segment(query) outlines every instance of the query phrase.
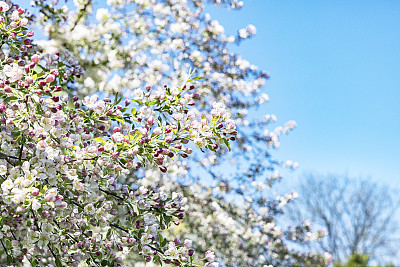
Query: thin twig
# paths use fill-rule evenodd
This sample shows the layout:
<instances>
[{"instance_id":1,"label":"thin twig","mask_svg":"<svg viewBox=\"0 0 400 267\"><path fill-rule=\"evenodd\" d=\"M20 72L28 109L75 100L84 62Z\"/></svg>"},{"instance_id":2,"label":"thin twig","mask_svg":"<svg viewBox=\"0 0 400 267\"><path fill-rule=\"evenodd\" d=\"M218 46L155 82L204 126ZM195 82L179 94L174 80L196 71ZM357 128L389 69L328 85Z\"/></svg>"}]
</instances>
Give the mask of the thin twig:
<instances>
[{"instance_id":1,"label":"thin twig","mask_svg":"<svg viewBox=\"0 0 400 267\"><path fill-rule=\"evenodd\" d=\"M100 191L105 193L109 195L111 195L121 200L124 200L124 198L119 196L114 193L107 191L103 189L99 188Z\"/></svg>"},{"instance_id":2,"label":"thin twig","mask_svg":"<svg viewBox=\"0 0 400 267\"><path fill-rule=\"evenodd\" d=\"M85 3L85 4L83 8L79 10L77 18L73 26L70 31L72 32L75 28L79 22L80 20L83 16L83 14L91 3L93 1L89 0Z\"/></svg>"},{"instance_id":3,"label":"thin twig","mask_svg":"<svg viewBox=\"0 0 400 267\"><path fill-rule=\"evenodd\" d=\"M0 240L1 243L4 249L4 251L5 251L7 255L9 255L7 250L2 240Z\"/></svg>"}]
</instances>

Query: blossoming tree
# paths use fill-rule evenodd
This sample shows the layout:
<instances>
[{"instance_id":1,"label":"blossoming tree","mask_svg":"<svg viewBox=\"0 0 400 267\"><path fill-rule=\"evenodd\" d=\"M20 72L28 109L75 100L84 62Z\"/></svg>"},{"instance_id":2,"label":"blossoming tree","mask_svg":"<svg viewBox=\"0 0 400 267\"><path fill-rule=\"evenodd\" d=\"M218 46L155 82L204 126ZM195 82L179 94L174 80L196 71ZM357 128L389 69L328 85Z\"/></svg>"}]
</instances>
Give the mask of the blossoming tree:
<instances>
[{"instance_id":1,"label":"blossoming tree","mask_svg":"<svg viewBox=\"0 0 400 267\"><path fill-rule=\"evenodd\" d=\"M86 261L88 265L117 266L123 261L123 255L135 250L147 261L164 262L192 266L196 262L193 258L192 241L187 240L182 244L166 241L160 232L172 223L178 224L184 212L182 195L178 193L167 195L158 188L131 188L127 185L119 186L116 182L119 176L126 175L130 169L136 169L150 165L159 165L162 172L167 171L163 163L165 159L187 155L190 149L185 145L192 141L198 146L215 150L219 144L229 143L229 137L236 134L234 122L222 114L215 115L212 121L198 117L188 108L196 94L191 93L192 85L172 89L166 86L156 92L149 89L140 100L134 100L140 111L132 108L128 114L129 100L119 106L120 98L99 100L97 95L87 96L81 102L77 96L70 99L62 93L66 84L74 79L75 74L68 72L75 67L68 58L55 54L52 60L55 68L48 68L51 64L39 55L30 53L32 48L30 37L34 34L26 28L29 19L23 18L24 10L12 8L5 2L0 2L3 46L2 65L3 78L0 83L1 141L1 233L1 243L9 265L21 262L25 258L33 265L37 265L43 255L51 254L57 266L76 265L81 261ZM213 266L214 256L209 250L206 254L207 266ZM145 121L140 128L140 121ZM108 134L112 127L112 135Z\"/></svg>"},{"instance_id":2,"label":"blossoming tree","mask_svg":"<svg viewBox=\"0 0 400 267\"><path fill-rule=\"evenodd\" d=\"M288 240L304 243L321 238L322 232L313 233L308 222L285 230L276 224L276 216L283 212L283 206L296 197L295 192L271 198L267 189L281 177L275 168L280 165L296 168L296 163L275 161L270 157L269 148L279 146L279 136L291 130L296 123L289 122L270 131L264 128L277 118L273 115L266 115L264 120L248 121L248 110L268 101L268 96L260 91L268 75L228 49L230 44L238 43L256 33L253 25L239 31L237 37L225 35L223 27L204 12L205 1L151 1L146 0L124 1L107 1L108 8L96 8L90 0L74 1L76 10L58 6L56 2L34 1L39 8L39 17L30 16L9 1L2 2L2 38L3 42L1 100L1 200L2 207L1 228L3 255L10 265L26 260L35 265L48 261L58 265L116 266L139 261L190 266L217 266L212 250L217 252L219 262L228 266L297 265L326 265L331 258L298 251L288 245ZM27 28L28 19L33 20L49 34L49 40L38 42L39 48L31 44L32 33ZM211 1L240 10L241 1ZM223 162L231 160L237 165L227 172ZM206 78L188 77L189 68L197 68L196 74ZM206 174L215 182L214 186L201 182ZM92 95L97 91L107 92L109 98ZM238 135L236 125L242 127ZM96 21L91 18L95 11Z\"/></svg>"}]
</instances>

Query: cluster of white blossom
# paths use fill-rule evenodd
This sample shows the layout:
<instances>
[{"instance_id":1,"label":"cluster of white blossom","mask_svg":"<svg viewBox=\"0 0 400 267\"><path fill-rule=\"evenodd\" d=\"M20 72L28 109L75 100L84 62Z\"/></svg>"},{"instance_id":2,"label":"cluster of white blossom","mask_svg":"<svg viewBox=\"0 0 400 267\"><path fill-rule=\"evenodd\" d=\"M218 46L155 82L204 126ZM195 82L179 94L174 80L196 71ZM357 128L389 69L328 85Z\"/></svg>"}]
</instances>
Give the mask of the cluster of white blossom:
<instances>
[{"instance_id":1,"label":"cluster of white blossom","mask_svg":"<svg viewBox=\"0 0 400 267\"><path fill-rule=\"evenodd\" d=\"M188 200L186 222L180 226L181 232L190 236L205 254L210 247L216 252L221 263L228 266L290 265L294 264L325 265L329 258L291 250L286 240L292 240L293 232L276 226L275 217L282 213L283 202L269 197L272 184L282 178L275 169L280 166L296 168L298 164L290 161L282 162L272 159L269 149L279 147L280 137L295 127L295 122L290 122L271 130L267 127L278 120L275 115L267 115L261 122L251 117L252 111L270 99L262 90L268 75L237 54L230 51L230 46L255 35L257 30L252 24L239 31L236 36L229 35L221 24L206 13L207 2L234 9L241 9L244 2L233 0L107 0L107 7L95 9L91 0L74 1L76 8L70 9L41 1L34 1L41 9L40 23L46 22L45 30L49 37L49 41L39 43L47 52L68 50L87 72L73 84L68 84L68 89L81 96L98 91L104 91L113 96L116 92L133 101L170 101L177 96L181 97L166 113L172 112L167 124L160 126L157 121L159 109L145 106L134 111L136 121L134 130L145 138L158 136L174 146L185 160L167 156L163 151L152 151L151 157L165 174L161 175L156 168L145 172L140 169L117 179L119 183L140 186L147 186L155 184L168 194L182 190ZM178 90L187 79L187 69L196 68L196 74L207 78L197 84L195 94L188 93L189 87L181 96ZM227 141L217 133L221 119L225 121L225 132L231 140L237 140L230 154L215 150ZM175 146L173 137L169 137L179 129L185 129L189 123L191 127L184 137L194 140L193 146ZM305 236L312 232L305 225L295 232L297 241L305 241ZM196 154L195 146L201 149L206 148L218 154ZM171 84L169 100L160 84ZM218 186L211 187L200 182L208 179L214 180ZM191 111L185 113L179 105L191 105ZM122 136L116 132L111 139L121 140ZM146 97L147 87L151 88L152 96ZM216 134L217 138L208 143L209 137ZM138 150L133 146L129 154L135 154ZM263 222L274 227L263 227L259 230ZM235 125L242 130L236 136ZM199 119L199 113L207 114Z\"/></svg>"},{"instance_id":2,"label":"cluster of white blossom","mask_svg":"<svg viewBox=\"0 0 400 267\"><path fill-rule=\"evenodd\" d=\"M168 243L162 232L172 224L179 225L184 216L187 198L175 191L166 193L156 186L148 187L135 187L120 183L119 178L125 177L133 170L158 166L161 172L167 172L165 164L169 158L180 157L186 158L192 151L189 143L194 143L202 148L216 151L218 145L227 144L237 134L234 122L224 117L218 117L211 121L196 115L190 109L197 97L193 85L195 81L188 82L181 88L164 86L156 91L146 86L146 92L137 90L135 99L126 99L121 106L122 97L115 96L113 100L95 95L86 96L82 99L68 94L68 85L84 73L77 60L65 52L52 55L35 53L31 38L34 34L25 27L29 23L22 8L0 0L0 12L2 47L0 91L0 200L1 213L0 222L1 263L6 262L8 266L15 266L27 260L32 266L50 264L58 266L77 266L83 262L90 266L121 266L128 255L135 253L144 260L183 266L218 266L211 251L205 253L204 258L196 257L191 240L186 240L182 245L178 239Z\"/></svg>"}]
</instances>

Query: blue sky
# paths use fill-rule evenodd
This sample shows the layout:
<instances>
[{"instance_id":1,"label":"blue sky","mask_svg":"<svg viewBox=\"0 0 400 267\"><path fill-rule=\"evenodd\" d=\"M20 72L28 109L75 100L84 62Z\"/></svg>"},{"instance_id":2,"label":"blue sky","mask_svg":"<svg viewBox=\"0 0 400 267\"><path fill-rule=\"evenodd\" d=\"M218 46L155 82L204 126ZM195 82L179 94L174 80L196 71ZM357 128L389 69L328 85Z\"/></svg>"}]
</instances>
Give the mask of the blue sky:
<instances>
[{"instance_id":1,"label":"blue sky","mask_svg":"<svg viewBox=\"0 0 400 267\"><path fill-rule=\"evenodd\" d=\"M270 102L256 114L275 113L281 122L293 119L298 123L297 129L281 140L281 147L274 155L280 159L291 159L300 162L300 168L288 178L300 177L304 172L315 171L325 173L348 174L352 177L364 177L394 187L400 187L400 75L400 1L361 1L357 0L307 1L248 0L241 11L237 12L220 9L209 9L213 19L218 19L228 33L234 33L235 29L243 28L250 23L257 27L257 35L236 49L245 58L271 74L271 78L266 84L266 91L270 97Z\"/></svg>"}]
</instances>

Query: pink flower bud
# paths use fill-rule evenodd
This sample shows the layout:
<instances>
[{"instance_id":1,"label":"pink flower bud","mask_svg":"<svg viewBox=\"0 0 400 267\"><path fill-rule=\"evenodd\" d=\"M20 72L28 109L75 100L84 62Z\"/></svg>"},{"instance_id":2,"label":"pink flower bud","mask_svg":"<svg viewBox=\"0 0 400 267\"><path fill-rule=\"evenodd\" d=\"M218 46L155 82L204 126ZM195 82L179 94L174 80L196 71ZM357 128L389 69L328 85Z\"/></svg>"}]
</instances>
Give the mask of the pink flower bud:
<instances>
[{"instance_id":1,"label":"pink flower bud","mask_svg":"<svg viewBox=\"0 0 400 267\"><path fill-rule=\"evenodd\" d=\"M25 78L25 82L29 84L32 84L33 82L33 78L30 76L26 76Z\"/></svg>"},{"instance_id":2,"label":"pink flower bud","mask_svg":"<svg viewBox=\"0 0 400 267\"><path fill-rule=\"evenodd\" d=\"M40 191L38 188L34 188L31 193L33 196L38 196Z\"/></svg>"},{"instance_id":3,"label":"pink flower bud","mask_svg":"<svg viewBox=\"0 0 400 267\"><path fill-rule=\"evenodd\" d=\"M160 171L164 173L168 170L167 169L165 166L161 166L160 168L159 166Z\"/></svg>"},{"instance_id":4,"label":"pink flower bud","mask_svg":"<svg viewBox=\"0 0 400 267\"><path fill-rule=\"evenodd\" d=\"M35 54L31 57L32 62L36 63L40 62L41 59L39 55Z\"/></svg>"},{"instance_id":5,"label":"pink flower bud","mask_svg":"<svg viewBox=\"0 0 400 267\"><path fill-rule=\"evenodd\" d=\"M53 74L49 74L45 79L46 83L50 83L54 81L55 80L55 76Z\"/></svg>"},{"instance_id":6,"label":"pink flower bud","mask_svg":"<svg viewBox=\"0 0 400 267\"><path fill-rule=\"evenodd\" d=\"M28 19L24 18L22 18L19 24L21 25L19 26L26 26L28 23Z\"/></svg>"}]
</instances>

